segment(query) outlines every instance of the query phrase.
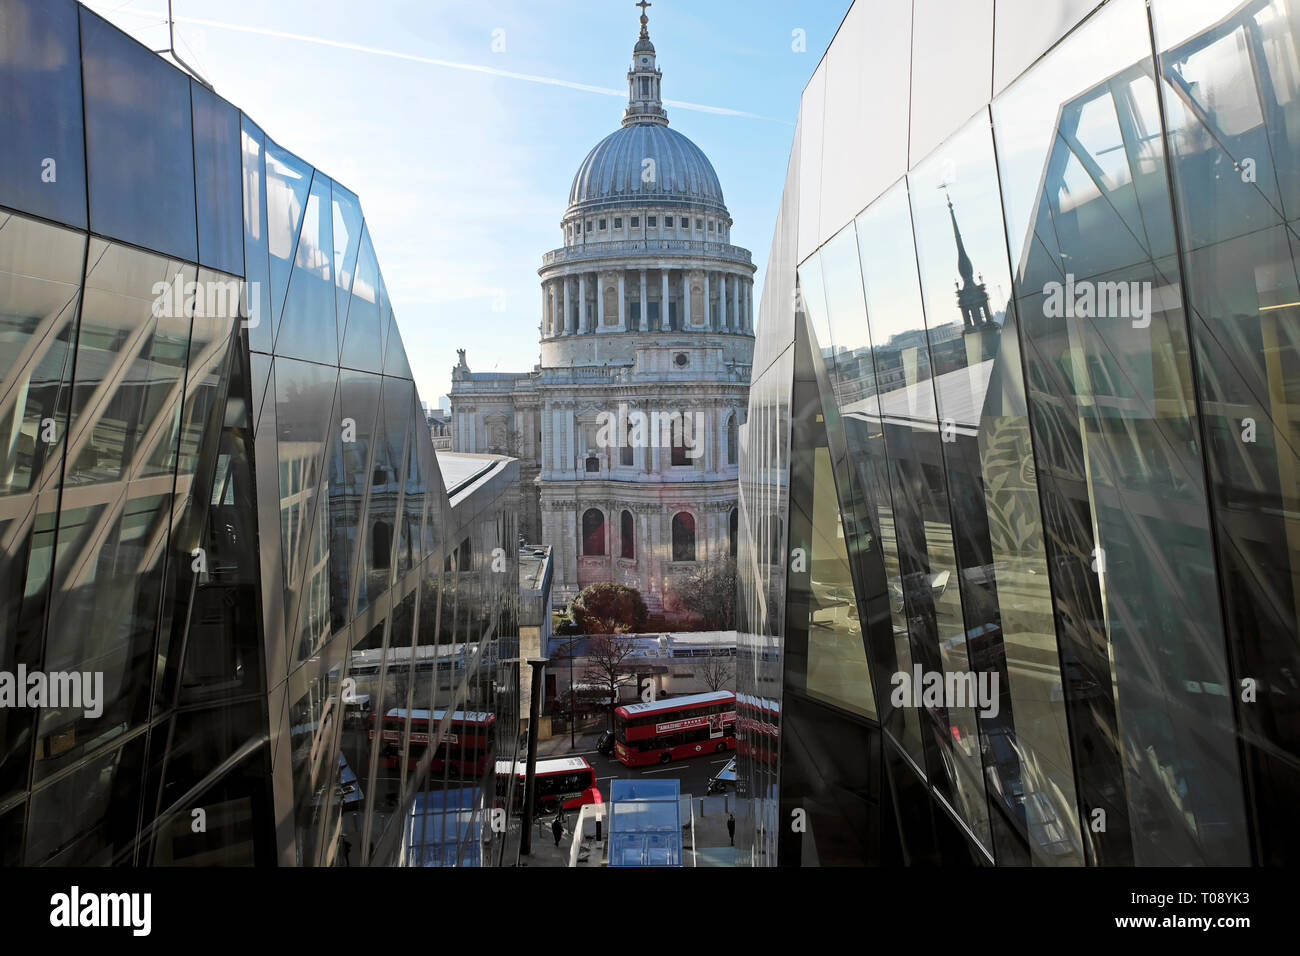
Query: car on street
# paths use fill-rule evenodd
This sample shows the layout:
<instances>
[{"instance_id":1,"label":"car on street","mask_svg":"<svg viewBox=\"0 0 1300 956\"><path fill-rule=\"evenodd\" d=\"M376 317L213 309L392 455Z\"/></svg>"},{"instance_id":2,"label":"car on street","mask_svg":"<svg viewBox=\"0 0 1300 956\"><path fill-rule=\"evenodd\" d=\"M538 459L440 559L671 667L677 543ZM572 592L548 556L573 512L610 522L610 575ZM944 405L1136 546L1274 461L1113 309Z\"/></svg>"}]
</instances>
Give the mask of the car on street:
<instances>
[{"instance_id":1,"label":"car on street","mask_svg":"<svg viewBox=\"0 0 1300 956\"><path fill-rule=\"evenodd\" d=\"M736 773L736 761L733 757L723 768L720 772L711 779L707 788L707 794L721 794L734 790L737 778Z\"/></svg>"}]
</instances>

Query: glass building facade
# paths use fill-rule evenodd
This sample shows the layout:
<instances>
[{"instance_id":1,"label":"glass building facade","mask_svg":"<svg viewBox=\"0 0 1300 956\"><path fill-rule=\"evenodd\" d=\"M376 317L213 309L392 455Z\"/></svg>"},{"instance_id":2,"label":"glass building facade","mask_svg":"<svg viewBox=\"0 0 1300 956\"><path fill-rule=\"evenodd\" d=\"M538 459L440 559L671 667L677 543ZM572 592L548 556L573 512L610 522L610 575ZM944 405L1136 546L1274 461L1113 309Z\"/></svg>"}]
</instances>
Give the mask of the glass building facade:
<instances>
[{"instance_id":1,"label":"glass building facade","mask_svg":"<svg viewBox=\"0 0 1300 956\"><path fill-rule=\"evenodd\" d=\"M435 456L366 219L355 195L281 146L236 107L72 0L0 0L0 443L0 673L82 674L103 682L96 708L69 706L66 696L0 708L0 857L6 865L496 865L515 861L518 834L493 823L492 807L509 806L510 793L496 793L495 759L515 760L519 743L517 462L496 456Z\"/></svg>"},{"instance_id":2,"label":"glass building facade","mask_svg":"<svg viewBox=\"0 0 1300 956\"><path fill-rule=\"evenodd\" d=\"M1034 866L1276 865L1300 860L1300 641L1300 4L1292 0L1071 0L1035 10L1027 0L904 0L853 6L804 93L759 313L750 413L741 439L739 854L750 865L947 864ZM932 674L948 692L914 697L905 688Z\"/></svg>"}]
</instances>

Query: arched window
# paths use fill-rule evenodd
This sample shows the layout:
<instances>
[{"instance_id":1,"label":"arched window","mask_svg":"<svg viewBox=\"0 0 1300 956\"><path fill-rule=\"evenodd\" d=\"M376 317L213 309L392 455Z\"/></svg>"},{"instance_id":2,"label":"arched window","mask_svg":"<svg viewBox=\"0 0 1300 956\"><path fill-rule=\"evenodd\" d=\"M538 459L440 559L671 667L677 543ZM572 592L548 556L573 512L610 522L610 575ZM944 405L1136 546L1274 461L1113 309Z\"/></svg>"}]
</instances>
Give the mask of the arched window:
<instances>
[{"instance_id":1,"label":"arched window","mask_svg":"<svg viewBox=\"0 0 1300 956\"><path fill-rule=\"evenodd\" d=\"M733 413L728 420L726 433L727 449L727 463L733 465L738 463L738 424L737 415Z\"/></svg>"},{"instance_id":2,"label":"arched window","mask_svg":"<svg viewBox=\"0 0 1300 956\"><path fill-rule=\"evenodd\" d=\"M737 557L738 551L738 509L734 508L730 510L729 521L729 554L733 558Z\"/></svg>"},{"instance_id":3,"label":"arched window","mask_svg":"<svg viewBox=\"0 0 1300 956\"><path fill-rule=\"evenodd\" d=\"M598 509L593 508L584 512L582 520L582 554L586 556L605 556L605 521L603 513Z\"/></svg>"},{"instance_id":4,"label":"arched window","mask_svg":"<svg viewBox=\"0 0 1300 956\"><path fill-rule=\"evenodd\" d=\"M672 518L672 558L674 562L696 561L695 532L695 519L689 512L680 512Z\"/></svg>"},{"instance_id":5,"label":"arched window","mask_svg":"<svg viewBox=\"0 0 1300 956\"><path fill-rule=\"evenodd\" d=\"M624 509L621 514L621 527L620 531L621 549L621 557L625 559L635 559L634 519L632 513Z\"/></svg>"}]
</instances>

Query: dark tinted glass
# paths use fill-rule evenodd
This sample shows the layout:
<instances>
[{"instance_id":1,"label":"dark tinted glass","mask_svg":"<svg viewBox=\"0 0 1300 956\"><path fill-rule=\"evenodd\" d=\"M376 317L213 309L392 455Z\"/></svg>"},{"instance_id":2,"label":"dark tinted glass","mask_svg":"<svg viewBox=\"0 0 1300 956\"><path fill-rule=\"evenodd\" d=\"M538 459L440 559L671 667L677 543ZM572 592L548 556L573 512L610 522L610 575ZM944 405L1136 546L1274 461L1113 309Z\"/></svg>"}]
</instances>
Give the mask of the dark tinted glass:
<instances>
[{"instance_id":1,"label":"dark tinted glass","mask_svg":"<svg viewBox=\"0 0 1300 956\"><path fill-rule=\"evenodd\" d=\"M349 297L355 272L360 243L363 220L359 201L355 195L337 183L332 183L334 253L333 258L338 322L339 344L341 349L345 330Z\"/></svg>"},{"instance_id":2,"label":"dark tinted glass","mask_svg":"<svg viewBox=\"0 0 1300 956\"><path fill-rule=\"evenodd\" d=\"M197 82L191 81L191 94L193 117L195 175L198 222L198 250L200 263L230 274L241 275L243 270L243 256L241 214L241 135L239 111Z\"/></svg>"},{"instance_id":3,"label":"dark tinted glass","mask_svg":"<svg viewBox=\"0 0 1300 956\"><path fill-rule=\"evenodd\" d=\"M1075 753L1094 764L1080 769L1085 812L1105 810L1108 827L1092 835L1097 862L1178 865L1245 863L1250 858L1208 505L1186 316L1183 311L1162 137L1143 134L1160 126L1146 11L1140 0L1109 3L993 104L1017 314L1020 319L1049 563L1062 633L1066 693L1077 713ZM1189 798L1176 808L1163 796L1171 788Z\"/></svg>"},{"instance_id":4,"label":"dark tinted glass","mask_svg":"<svg viewBox=\"0 0 1300 956\"><path fill-rule=\"evenodd\" d=\"M320 623L311 616L320 613L324 599L324 614L328 617L328 562L320 564L320 557L328 552L327 508L318 508L321 477L325 453L333 435L337 369L278 357L275 362L276 411L278 436L280 515L285 581L286 624L292 629L297 622L298 604L305 599L308 607L306 625L317 629Z\"/></svg>"},{"instance_id":5,"label":"dark tinted glass","mask_svg":"<svg viewBox=\"0 0 1300 956\"><path fill-rule=\"evenodd\" d=\"M383 355L381 341L379 279L378 265L368 231L362 230L355 274L351 284L351 293L347 310L341 363L348 367L378 373L383 369Z\"/></svg>"},{"instance_id":6,"label":"dark tinted glass","mask_svg":"<svg viewBox=\"0 0 1300 956\"><path fill-rule=\"evenodd\" d=\"M0 5L0 88L6 91L0 102L0 128L5 130L5 147L0 153L0 204L81 228L86 226L85 168L77 5L69 0L1 0Z\"/></svg>"},{"instance_id":7,"label":"dark tinted glass","mask_svg":"<svg viewBox=\"0 0 1300 956\"><path fill-rule=\"evenodd\" d=\"M191 261L197 261L194 164L189 77L83 7L81 21L91 231Z\"/></svg>"},{"instance_id":8,"label":"dark tinted glass","mask_svg":"<svg viewBox=\"0 0 1300 956\"><path fill-rule=\"evenodd\" d=\"M312 182L294 255L294 264L274 347L277 354L334 365L338 363L338 342L335 321L335 292L332 275L333 244L330 181L317 172Z\"/></svg>"},{"instance_id":9,"label":"dark tinted glass","mask_svg":"<svg viewBox=\"0 0 1300 956\"><path fill-rule=\"evenodd\" d=\"M1300 20L1294 5L1278 2L1239 4L1212 0L1178 3L1153 3L1175 199L1178 204L1185 284L1210 480L1210 499L1217 525L1218 554L1234 674L1229 691L1258 675L1300 675L1300 457L1295 410L1300 403L1300 293L1295 270L1300 238L1294 223L1300 210L1300 83L1292 67L1300 50ZM1254 798L1257 862L1278 866L1296 858L1300 845L1293 809L1300 800L1300 685L1289 677L1264 681L1254 700L1237 704L1243 754Z\"/></svg>"},{"instance_id":10,"label":"dark tinted glass","mask_svg":"<svg viewBox=\"0 0 1300 956\"><path fill-rule=\"evenodd\" d=\"M996 707L980 715L986 776L991 780L990 811L999 864L1080 865L1084 862L1064 703L1015 312L1006 302L1010 281L989 118L984 111L912 172L910 198L935 380L972 669L998 677Z\"/></svg>"},{"instance_id":11,"label":"dark tinted glass","mask_svg":"<svg viewBox=\"0 0 1300 956\"><path fill-rule=\"evenodd\" d=\"M103 674L98 715L78 707L48 708L40 716L36 777L40 779L146 719L165 566L165 548L173 517L182 392L189 347L190 322L178 291L195 281L195 272L177 261L111 244L88 271L78 341L65 474L53 578L54 593L43 666L46 670Z\"/></svg>"},{"instance_id":12,"label":"dark tinted glass","mask_svg":"<svg viewBox=\"0 0 1300 956\"><path fill-rule=\"evenodd\" d=\"M971 668L945 473L945 447L935 404L935 370L926 327L913 241L906 183L900 183L874 202L857 220L858 245L877 379L900 562L899 579L889 581L893 601L900 601L908 616L913 666L935 674L970 673ZM967 706L921 708L919 716L929 731L928 769L932 783L943 791L987 850L992 850L975 708Z\"/></svg>"},{"instance_id":13,"label":"dark tinted glass","mask_svg":"<svg viewBox=\"0 0 1300 956\"><path fill-rule=\"evenodd\" d=\"M29 832L25 860L25 865L70 866L121 866L133 863L142 789L145 735L139 734L129 742L81 765L71 774L32 795L30 806Z\"/></svg>"},{"instance_id":14,"label":"dark tinted glass","mask_svg":"<svg viewBox=\"0 0 1300 956\"><path fill-rule=\"evenodd\" d=\"M313 172L308 164L264 137L264 149L266 234L269 257L269 277L270 321L273 338L278 328L294 263L294 256L305 213ZM245 146L245 163L249 162L247 140Z\"/></svg>"},{"instance_id":15,"label":"dark tinted glass","mask_svg":"<svg viewBox=\"0 0 1300 956\"><path fill-rule=\"evenodd\" d=\"M11 437L0 449L0 599L0 669L14 674L20 663L31 669L39 666L40 642L50 582L58 493L67 430L76 316L86 241L83 235L17 216L0 215L0 392L9 397L0 402L0 428ZM0 796L26 786L34 712L25 708L0 708Z\"/></svg>"},{"instance_id":16,"label":"dark tinted glass","mask_svg":"<svg viewBox=\"0 0 1300 956\"><path fill-rule=\"evenodd\" d=\"M264 136L261 130L245 118L241 126L241 147L243 191L244 274L246 279L245 313L248 317L250 349L266 352L272 351L274 339L274 324L272 318L268 232L268 202ZM255 406L260 411L260 401Z\"/></svg>"}]
</instances>

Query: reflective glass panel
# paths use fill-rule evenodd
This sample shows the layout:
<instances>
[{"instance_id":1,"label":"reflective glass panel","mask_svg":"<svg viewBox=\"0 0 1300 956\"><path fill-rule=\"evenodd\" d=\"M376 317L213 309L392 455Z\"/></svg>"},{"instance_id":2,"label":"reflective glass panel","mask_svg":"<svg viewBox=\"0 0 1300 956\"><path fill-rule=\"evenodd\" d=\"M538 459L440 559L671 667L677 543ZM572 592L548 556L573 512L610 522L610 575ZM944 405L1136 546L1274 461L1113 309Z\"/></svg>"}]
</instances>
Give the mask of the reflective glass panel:
<instances>
[{"instance_id":1,"label":"reflective glass panel","mask_svg":"<svg viewBox=\"0 0 1300 956\"><path fill-rule=\"evenodd\" d=\"M1044 519L1083 806L1107 813L1106 831L1085 831L1093 861L1105 864L1232 864L1249 860L1243 801L1187 331L1183 308L1145 7L1139 0L1109 3L993 104L997 144Z\"/></svg>"},{"instance_id":2,"label":"reflective glass panel","mask_svg":"<svg viewBox=\"0 0 1300 956\"><path fill-rule=\"evenodd\" d=\"M80 11L88 176L90 188L90 229L97 233L191 261L197 261L194 163L189 78L142 45L83 7Z\"/></svg>"},{"instance_id":3,"label":"reflective glass panel","mask_svg":"<svg viewBox=\"0 0 1300 956\"><path fill-rule=\"evenodd\" d=\"M198 251L200 264L239 276L243 270L243 253L240 202L241 196L241 135L239 111L196 81L190 81L193 116L196 194L198 201Z\"/></svg>"},{"instance_id":4,"label":"reflective glass panel","mask_svg":"<svg viewBox=\"0 0 1300 956\"><path fill-rule=\"evenodd\" d=\"M294 266L277 334L275 348L276 354L334 365L338 363L337 334L335 322L335 294L332 275L333 245L330 181L317 172L313 179L294 255Z\"/></svg>"},{"instance_id":5,"label":"reflective glass panel","mask_svg":"<svg viewBox=\"0 0 1300 956\"><path fill-rule=\"evenodd\" d=\"M78 18L78 5L68 0L4 0L0 5L0 87L7 92L0 102L0 128L5 129L5 148L0 153L0 204L84 229L86 225L85 167Z\"/></svg>"}]
</instances>

